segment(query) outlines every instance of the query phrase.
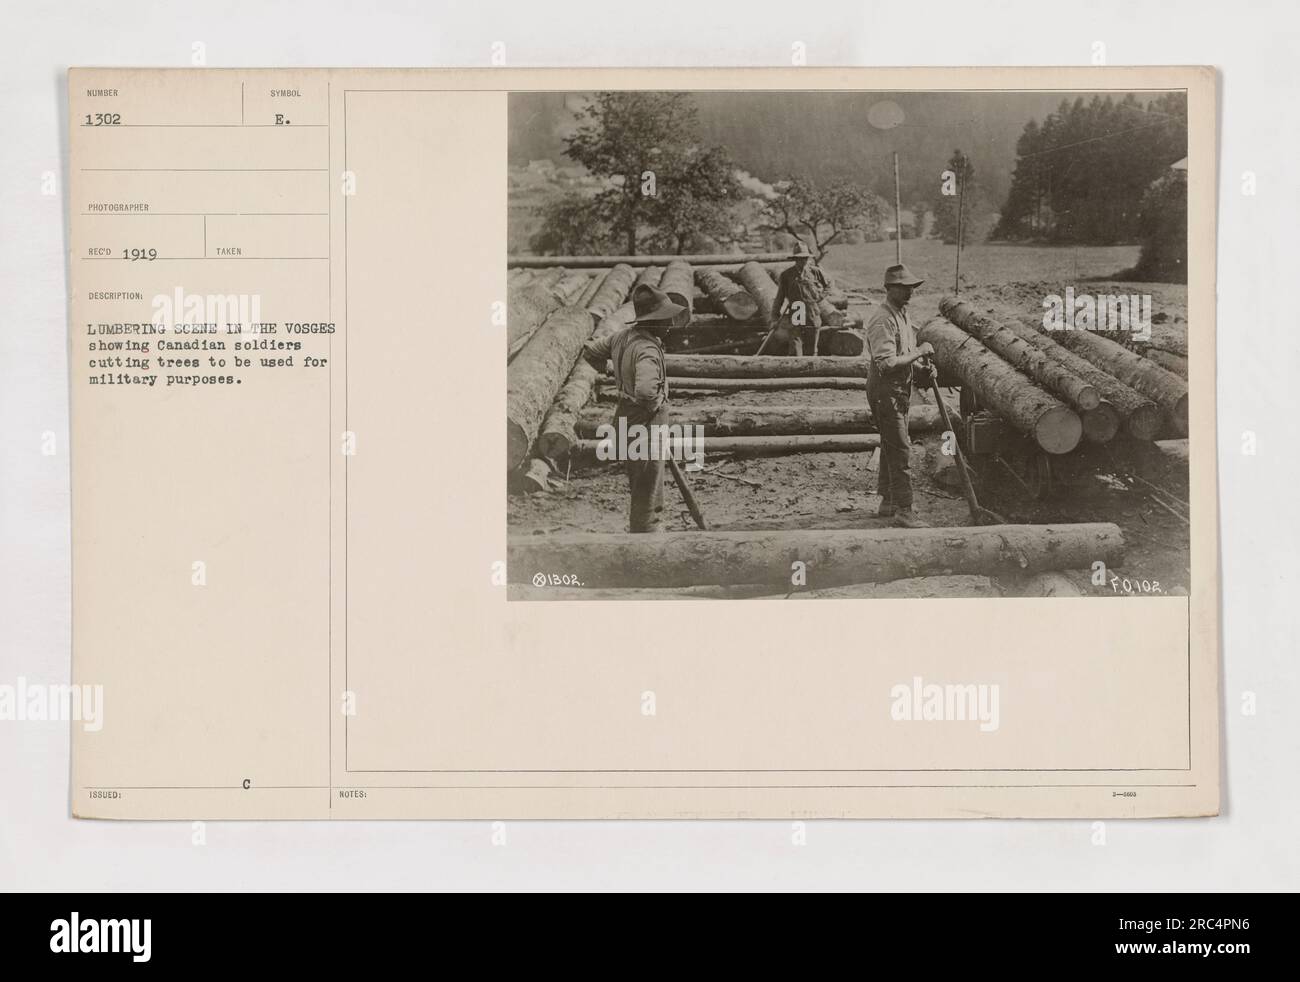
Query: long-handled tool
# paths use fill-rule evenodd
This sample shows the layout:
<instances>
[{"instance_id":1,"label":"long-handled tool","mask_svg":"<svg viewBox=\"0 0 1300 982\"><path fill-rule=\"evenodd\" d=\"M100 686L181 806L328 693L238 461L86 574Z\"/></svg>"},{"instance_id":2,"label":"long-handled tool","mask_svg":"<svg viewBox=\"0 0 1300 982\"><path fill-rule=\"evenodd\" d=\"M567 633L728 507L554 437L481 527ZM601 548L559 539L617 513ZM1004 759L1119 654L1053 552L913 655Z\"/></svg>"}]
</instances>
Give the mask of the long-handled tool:
<instances>
[{"instance_id":1,"label":"long-handled tool","mask_svg":"<svg viewBox=\"0 0 1300 982\"><path fill-rule=\"evenodd\" d=\"M690 513L700 530L707 530L707 525L701 510L677 461L671 455L666 459L675 482L679 489Z\"/></svg>"},{"instance_id":2,"label":"long-handled tool","mask_svg":"<svg viewBox=\"0 0 1300 982\"><path fill-rule=\"evenodd\" d=\"M952 425L947 407L942 397L938 383L937 372L931 359L927 357L923 361L931 376L931 388L937 404L945 431L953 435L957 466L962 484L963 494L968 504L973 524L978 525L1006 524L1005 520L996 513L981 506L977 500L964 455L961 449L956 429Z\"/></svg>"}]
</instances>

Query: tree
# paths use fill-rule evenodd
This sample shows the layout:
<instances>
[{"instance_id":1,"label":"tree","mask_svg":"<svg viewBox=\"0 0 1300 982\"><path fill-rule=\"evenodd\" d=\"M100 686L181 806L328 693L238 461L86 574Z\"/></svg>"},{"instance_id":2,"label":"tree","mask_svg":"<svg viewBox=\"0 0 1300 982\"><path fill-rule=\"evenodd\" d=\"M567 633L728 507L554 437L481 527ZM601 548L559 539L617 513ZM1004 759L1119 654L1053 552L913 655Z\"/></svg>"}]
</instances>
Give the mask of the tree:
<instances>
[{"instance_id":1,"label":"tree","mask_svg":"<svg viewBox=\"0 0 1300 982\"><path fill-rule=\"evenodd\" d=\"M603 253L611 244L602 218L600 204L589 196L573 192L553 197L537 208L537 213L541 219L541 228L529 238L529 246L533 253L555 255L586 255Z\"/></svg>"},{"instance_id":2,"label":"tree","mask_svg":"<svg viewBox=\"0 0 1300 982\"><path fill-rule=\"evenodd\" d=\"M1142 243L1139 262L1132 272L1133 279L1148 281L1187 282L1187 191L1186 171L1171 170L1150 186L1142 199L1139 216L1139 233Z\"/></svg>"},{"instance_id":3,"label":"tree","mask_svg":"<svg viewBox=\"0 0 1300 982\"><path fill-rule=\"evenodd\" d=\"M866 237L878 237L881 220L885 210L885 201L864 186L847 180L838 180L822 188L806 177L797 177L775 185L777 196L766 204L762 228L767 231L782 231L799 238L810 239L818 259L823 258L830 245L842 240L852 231L859 231Z\"/></svg>"},{"instance_id":4,"label":"tree","mask_svg":"<svg viewBox=\"0 0 1300 982\"><path fill-rule=\"evenodd\" d=\"M641 230L646 227L658 241L672 241L680 251L696 221L714 229L722 220L726 204L740 197L728 151L721 147L699 148L697 111L690 94L665 92L599 92L578 114L578 130L565 138L565 154L610 185L593 197L597 216L624 241L627 254L636 254Z\"/></svg>"},{"instance_id":5,"label":"tree","mask_svg":"<svg viewBox=\"0 0 1300 982\"><path fill-rule=\"evenodd\" d=\"M968 156L958 149L953 151L946 168L953 176L950 183L945 174L944 186L952 190L951 194L941 193L934 209L934 218L931 233L947 244L955 244L958 240L959 205L963 225L973 212L975 203L972 192L975 186L974 169ZM962 236L963 244L971 238L968 230L963 228Z\"/></svg>"},{"instance_id":6,"label":"tree","mask_svg":"<svg viewBox=\"0 0 1300 982\"><path fill-rule=\"evenodd\" d=\"M995 235L1005 239L1043 238L1051 241L1107 244L1132 241L1139 236L1143 199L1153 181L1159 180L1170 163L1186 155L1186 95L1172 91L1143 104L1130 92L1117 101L1111 96L1064 101L1040 124L1029 120L1016 146L1017 160Z\"/></svg>"},{"instance_id":7,"label":"tree","mask_svg":"<svg viewBox=\"0 0 1300 982\"><path fill-rule=\"evenodd\" d=\"M730 230L732 204L741 198L741 187L735 176L735 166L728 151L720 146L702 150L692 148L684 155L683 165L665 180L657 181L656 193L649 209L649 222L653 227L647 244L654 250L682 254L693 244L706 238L720 239Z\"/></svg>"}]
</instances>

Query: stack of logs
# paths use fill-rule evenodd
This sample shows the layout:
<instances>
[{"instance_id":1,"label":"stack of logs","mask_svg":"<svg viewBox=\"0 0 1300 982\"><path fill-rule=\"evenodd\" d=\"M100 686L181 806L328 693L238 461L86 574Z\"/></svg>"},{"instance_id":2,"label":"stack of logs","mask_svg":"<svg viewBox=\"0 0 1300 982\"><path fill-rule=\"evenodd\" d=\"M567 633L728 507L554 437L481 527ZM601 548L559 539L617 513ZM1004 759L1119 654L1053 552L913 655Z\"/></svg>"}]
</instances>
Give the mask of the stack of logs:
<instances>
[{"instance_id":1,"label":"stack of logs","mask_svg":"<svg viewBox=\"0 0 1300 982\"><path fill-rule=\"evenodd\" d=\"M1069 453L1082 439L1105 444L1122 429L1140 441L1188 435L1188 389L1186 380L1109 338L1083 330L1043 332L1030 320L999 320L977 313L965 302L948 297L939 303L941 317L929 321L918 332L919 339L933 345L939 370L971 389L980 402L1049 453Z\"/></svg>"}]
</instances>

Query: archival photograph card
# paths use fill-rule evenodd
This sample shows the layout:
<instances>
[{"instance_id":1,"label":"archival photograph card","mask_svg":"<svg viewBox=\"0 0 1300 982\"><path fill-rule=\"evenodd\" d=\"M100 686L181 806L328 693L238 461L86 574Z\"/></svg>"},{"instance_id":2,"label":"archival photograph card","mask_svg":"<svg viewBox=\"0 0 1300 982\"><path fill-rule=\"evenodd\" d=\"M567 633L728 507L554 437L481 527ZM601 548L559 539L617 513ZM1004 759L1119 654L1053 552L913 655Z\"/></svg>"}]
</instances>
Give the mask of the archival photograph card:
<instances>
[{"instance_id":1,"label":"archival photograph card","mask_svg":"<svg viewBox=\"0 0 1300 982\"><path fill-rule=\"evenodd\" d=\"M74 69L69 73L73 623L73 689L96 714L73 724L72 813L102 819L1193 817L1219 813L1218 553L1215 471L1215 74L1208 68L800 69L681 70Z\"/></svg>"}]
</instances>

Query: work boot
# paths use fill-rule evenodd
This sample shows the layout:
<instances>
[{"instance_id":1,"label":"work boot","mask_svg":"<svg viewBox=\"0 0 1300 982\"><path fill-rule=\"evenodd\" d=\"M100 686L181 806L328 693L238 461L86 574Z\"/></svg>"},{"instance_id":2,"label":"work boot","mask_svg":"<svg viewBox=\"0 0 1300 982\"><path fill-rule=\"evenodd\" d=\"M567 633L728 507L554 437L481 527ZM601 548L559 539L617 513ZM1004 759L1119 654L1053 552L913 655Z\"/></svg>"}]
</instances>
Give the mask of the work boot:
<instances>
[{"instance_id":1,"label":"work boot","mask_svg":"<svg viewBox=\"0 0 1300 982\"><path fill-rule=\"evenodd\" d=\"M882 500L876 513L876 517L883 518L887 518L895 516L897 510L895 506L890 502Z\"/></svg>"},{"instance_id":2,"label":"work boot","mask_svg":"<svg viewBox=\"0 0 1300 982\"><path fill-rule=\"evenodd\" d=\"M930 527L928 523L919 518L911 508L905 508L897 511L895 519L895 524L901 527L910 528L926 528Z\"/></svg>"}]
</instances>

